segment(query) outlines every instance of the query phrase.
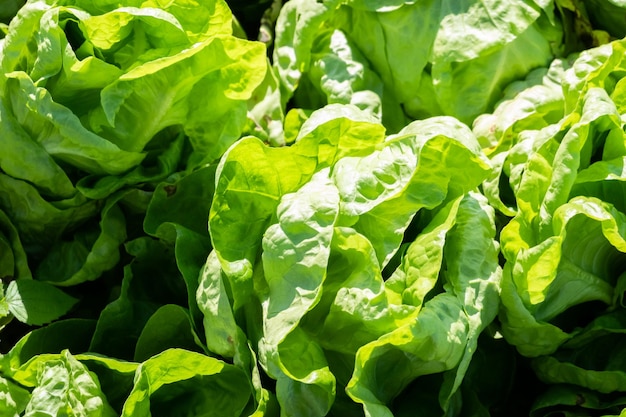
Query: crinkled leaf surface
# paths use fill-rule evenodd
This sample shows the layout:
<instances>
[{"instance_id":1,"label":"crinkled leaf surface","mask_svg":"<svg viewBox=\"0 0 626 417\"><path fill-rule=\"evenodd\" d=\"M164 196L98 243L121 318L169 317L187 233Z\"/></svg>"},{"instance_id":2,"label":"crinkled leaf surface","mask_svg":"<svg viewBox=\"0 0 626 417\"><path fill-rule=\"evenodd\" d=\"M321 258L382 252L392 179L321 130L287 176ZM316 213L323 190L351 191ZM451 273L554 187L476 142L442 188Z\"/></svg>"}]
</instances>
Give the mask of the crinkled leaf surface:
<instances>
[{"instance_id":1,"label":"crinkled leaf surface","mask_svg":"<svg viewBox=\"0 0 626 417\"><path fill-rule=\"evenodd\" d=\"M25 409L25 416L52 415L62 415L108 417L115 416L116 414L106 400L100 388L97 378L82 364L66 350L60 354L49 358L42 357L37 368L36 385L32 392L30 400Z\"/></svg>"}]
</instances>

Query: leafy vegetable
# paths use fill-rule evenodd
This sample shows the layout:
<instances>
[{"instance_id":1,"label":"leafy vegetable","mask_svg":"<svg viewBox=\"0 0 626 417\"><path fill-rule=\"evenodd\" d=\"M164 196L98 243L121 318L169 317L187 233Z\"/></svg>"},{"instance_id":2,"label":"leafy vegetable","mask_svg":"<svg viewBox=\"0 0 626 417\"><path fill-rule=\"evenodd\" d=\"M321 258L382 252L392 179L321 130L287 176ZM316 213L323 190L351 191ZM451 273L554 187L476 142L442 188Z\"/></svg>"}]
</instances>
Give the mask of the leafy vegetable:
<instances>
[{"instance_id":1,"label":"leafy vegetable","mask_svg":"<svg viewBox=\"0 0 626 417\"><path fill-rule=\"evenodd\" d=\"M67 312L74 304L76 300L50 284L34 280L22 280L12 281L7 287L3 302L6 306L5 314L10 313L19 320L28 324L39 325L48 323L58 318Z\"/></svg>"},{"instance_id":2,"label":"leafy vegetable","mask_svg":"<svg viewBox=\"0 0 626 417\"><path fill-rule=\"evenodd\" d=\"M623 391L622 368L618 359L621 343L622 279L626 264L623 225L625 221L620 175L616 170L624 156L623 111L616 88L623 73L623 42L616 42L583 52L565 65L559 62L539 83L524 89L498 107L494 116L486 116L477 122L475 130L491 145L496 163L492 178L484 185L492 202L506 215L514 216L501 232L502 253L505 258L500 319L504 337L523 355L535 358L531 363L536 374L545 383L579 386L584 398ZM545 401L568 406L566 392L554 388ZM505 123L495 115L508 109L517 109ZM587 407L601 409L600 402Z\"/></svg>"},{"instance_id":3,"label":"leafy vegetable","mask_svg":"<svg viewBox=\"0 0 626 417\"><path fill-rule=\"evenodd\" d=\"M420 209L433 210L447 201L456 202L483 179L488 166L469 130L454 120L444 118L414 123L393 137L384 138L382 130L364 129L378 126L354 107L330 106L313 114L303 125L294 146L277 149L265 148L254 138L240 141L229 150L218 167L216 192L208 221L214 248L204 268L197 300L205 316L205 328L208 347L223 356L233 357L249 341L258 345L260 365L277 381L277 398L286 415L324 415L331 410L338 389L337 378L330 367L332 357L353 356L359 365L360 350L400 325L403 330L418 314L418 306L404 305L401 297L386 293L381 271L398 249L411 220ZM350 141L361 131L370 131L371 144ZM489 261L496 275L496 246L487 238L493 254ZM457 366L462 354L450 358L450 368ZM249 159L249 151L258 154L265 152L264 158ZM245 211L248 215L237 222L227 221L232 216L242 216ZM242 340L242 329L247 329L253 339ZM441 267L441 260L428 265L436 271ZM348 331L354 335L347 344L343 336ZM471 338L481 332L471 324ZM465 166L462 172L454 166ZM239 233L232 225L240 225Z\"/></svg>"},{"instance_id":4,"label":"leafy vegetable","mask_svg":"<svg viewBox=\"0 0 626 417\"><path fill-rule=\"evenodd\" d=\"M309 97L322 95L321 102L335 102L382 106L384 121L388 116L394 121L389 124L393 130L403 120L394 114L402 111L412 119L444 114L454 116L467 123L490 108L499 97L504 86L535 68L544 66L563 50L562 40L563 32L552 2L519 1L512 4L490 3L470 1L448 3L440 7L432 2L356 1L338 1L319 3L303 0L287 3L281 12L274 56L284 87L289 93L302 89L302 95Z\"/></svg>"},{"instance_id":5,"label":"leafy vegetable","mask_svg":"<svg viewBox=\"0 0 626 417\"><path fill-rule=\"evenodd\" d=\"M246 405L251 392L245 389L248 382L244 373L237 368L206 356L180 350L167 350L143 363L137 368L134 386L124 406L122 416L170 415L174 412L184 415L213 416L240 416Z\"/></svg>"},{"instance_id":6,"label":"leafy vegetable","mask_svg":"<svg viewBox=\"0 0 626 417\"><path fill-rule=\"evenodd\" d=\"M384 0L270 1L204 0L138 1L31 0L1 4L0 21L0 414L10 416L231 416L235 417L368 416L626 416L625 316L626 238L625 162L626 154L626 45L622 23L624 4L614 0L412 2Z\"/></svg>"},{"instance_id":7,"label":"leafy vegetable","mask_svg":"<svg viewBox=\"0 0 626 417\"><path fill-rule=\"evenodd\" d=\"M216 160L242 131L246 122L246 100L262 80L266 65L263 45L232 37L231 14L224 2L202 4L194 15L187 13L185 2L172 2L165 9L151 3L94 5L89 2L57 2L31 1L21 9L9 28L0 62L3 72L0 82L0 117L7 147L0 158L2 195L0 205L19 232L27 253L39 266L34 272L35 278L66 286L96 279L119 262L119 246L127 239L122 199L131 198L122 190L135 187L151 189L174 172ZM89 221L100 216L100 223L95 225ZM212 107L214 111L198 111L206 106Z\"/></svg>"}]
</instances>

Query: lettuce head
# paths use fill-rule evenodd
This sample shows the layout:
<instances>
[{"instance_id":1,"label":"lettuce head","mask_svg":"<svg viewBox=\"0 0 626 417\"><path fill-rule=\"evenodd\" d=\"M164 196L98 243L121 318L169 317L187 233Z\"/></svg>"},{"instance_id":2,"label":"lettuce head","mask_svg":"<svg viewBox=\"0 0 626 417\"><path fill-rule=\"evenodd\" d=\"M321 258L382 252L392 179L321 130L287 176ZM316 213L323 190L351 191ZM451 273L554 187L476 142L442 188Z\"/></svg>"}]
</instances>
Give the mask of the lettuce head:
<instances>
[{"instance_id":1,"label":"lettuce head","mask_svg":"<svg viewBox=\"0 0 626 417\"><path fill-rule=\"evenodd\" d=\"M267 65L264 45L232 36L233 19L229 8L223 0L154 2L150 1L77 1L33 0L24 5L11 22L0 53L0 134L3 145L0 157L0 206L18 232L36 278L60 285L71 285L94 279L119 261L118 247L126 240L126 216L145 209L150 193L158 182L179 171L189 171L214 161L238 138L247 122L247 100L264 78Z\"/></svg>"},{"instance_id":2,"label":"lettuce head","mask_svg":"<svg viewBox=\"0 0 626 417\"><path fill-rule=\"evenodd\" d=\"M564 51L563 28L554 3L550 1L481 2L472 0L441 3L430 1L325 1L300 0L288 2L283 8L277 24L277 33L274 57L284 88L289 95L294 94L294 103L303 107L325 102L352 103L381 116L388 127L395 130L407 123L406 119L420 119L438 115L451 115L468 124L477 116L492 108L507 84L526 75L532 69L545 66Z\"/></svg>"}]
</instances>

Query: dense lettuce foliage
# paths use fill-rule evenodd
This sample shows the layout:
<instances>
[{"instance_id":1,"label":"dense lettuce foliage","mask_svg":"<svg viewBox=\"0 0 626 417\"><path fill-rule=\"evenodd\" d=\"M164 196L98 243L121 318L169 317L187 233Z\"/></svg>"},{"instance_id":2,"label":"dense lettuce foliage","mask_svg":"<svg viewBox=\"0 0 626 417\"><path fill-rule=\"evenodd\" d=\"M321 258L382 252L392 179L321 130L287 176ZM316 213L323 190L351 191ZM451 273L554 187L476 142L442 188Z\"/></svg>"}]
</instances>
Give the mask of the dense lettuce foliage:
<instances>
[{"instance_id":1,"label":"dense lettuce foliage","mask_svg":"<svg viewBox=\"0 0 626 417\"><path fill-rule=\"evenodd\" d=\"M308 105L313 97L320 96L319 102L350 102L381 112L396 123L402 123L402 113L411 118L422 118L443 114L455 116L466 123L492 106L506 84L525 75L531 69L545 65L563 49L563 28L552 2L520 1L505 3L495 1L479 2L471 0L444 3L428 2L332 1L321 4L313 0L288 1L281 16L274 59L282 79L290 92L296 90L297 104ZM293 17L306 16L306 20Z\"/></svg>"},{"instance_id":2,"label":"dense lettuce foliage","mask_svg":"<svg viewBox=\"0 0 626 417\"><path fill-rule=\"evenodd\" d=\"M408 416L626 416L626 76L625 3L617 0L418 1L382 0L273 1L175 0L33 0L3 2L0 17L0 414L4 416L146 417L151 416L235 417Z\"/></svg>"}]
</instances>

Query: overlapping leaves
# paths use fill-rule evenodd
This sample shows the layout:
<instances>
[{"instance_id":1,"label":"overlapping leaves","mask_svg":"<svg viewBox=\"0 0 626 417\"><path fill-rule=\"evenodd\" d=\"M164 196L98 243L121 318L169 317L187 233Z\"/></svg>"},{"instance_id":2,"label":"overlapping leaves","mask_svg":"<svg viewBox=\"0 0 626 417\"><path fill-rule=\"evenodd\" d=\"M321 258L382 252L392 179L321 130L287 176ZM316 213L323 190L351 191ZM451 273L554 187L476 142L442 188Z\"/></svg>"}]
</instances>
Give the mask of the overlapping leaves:
<instances>
[{"instance_id":1,"label":"overlapping leaves","mask_svg":"<svg viewBox=\"0 0 626 417\"><path fill-rule=\"evenodd\" d=\"M505 6L497 2L324 1L292 0L279 9L275 45L247 41L224 1L31 1L1 31L0 132L0 314L1 320L0 409L5 415L142 416L158 415L221 416L486 416L528 411L528 415L624 415L626 378L623 358L626 252L624 187L626 51L619 24L624 6L612 1L517 1ZM275 16L280 2L275 2L260 21L262 31ZM263 0L244 10L269 7ZM517 395L532 385L528 399Z\"/></svg>"}]
</instances>

